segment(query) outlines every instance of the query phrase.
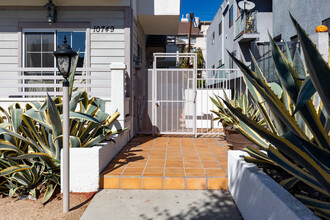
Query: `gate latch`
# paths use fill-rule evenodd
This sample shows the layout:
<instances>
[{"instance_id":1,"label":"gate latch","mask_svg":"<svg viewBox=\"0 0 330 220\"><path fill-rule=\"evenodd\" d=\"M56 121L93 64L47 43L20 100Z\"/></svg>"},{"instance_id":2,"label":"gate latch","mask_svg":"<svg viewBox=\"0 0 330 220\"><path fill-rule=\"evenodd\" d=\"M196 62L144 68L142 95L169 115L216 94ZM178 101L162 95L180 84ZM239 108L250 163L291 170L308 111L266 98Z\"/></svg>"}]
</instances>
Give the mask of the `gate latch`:
<instances>
[{"instance_id":1,"label":"gate latch","mask_svg":"<svg viewBox=\"0 0 330 220\"><path fill-rule=\"evenodd\" d=\"M160 103L158 101L155 103L158 108L160 105Z\"/></svg>"},{"instance_id":2,"label":"gate latch","mask_svg":"<svg viewBox=\"0 0 330 220\"><path fill-rule=\"evenodd\" d=\"M195 91L195 94L193 103L195 104L196 103L197 91Z\"/></svg>"}]
</instances>

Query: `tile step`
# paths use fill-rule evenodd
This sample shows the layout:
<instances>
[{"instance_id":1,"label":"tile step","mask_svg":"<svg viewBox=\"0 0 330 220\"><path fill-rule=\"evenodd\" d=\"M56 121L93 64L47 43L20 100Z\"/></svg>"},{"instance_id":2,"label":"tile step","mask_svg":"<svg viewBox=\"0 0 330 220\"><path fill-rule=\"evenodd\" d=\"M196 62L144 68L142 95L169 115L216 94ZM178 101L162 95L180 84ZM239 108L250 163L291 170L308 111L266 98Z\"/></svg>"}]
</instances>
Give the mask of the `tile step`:
<instances>
[{"instance_id":1,"label":"tile step","mask_svg":"<svg viewBox=\"0 0 330 220\"><path fill-rule=\"evenodd\" d=\"M137 176L106 176L104 177L100 177L100 188L105 189L147 189L170 190L213 190L222 189L226 190L228 187L228 177L159 177Z\"/></svg>"}]
</instances>

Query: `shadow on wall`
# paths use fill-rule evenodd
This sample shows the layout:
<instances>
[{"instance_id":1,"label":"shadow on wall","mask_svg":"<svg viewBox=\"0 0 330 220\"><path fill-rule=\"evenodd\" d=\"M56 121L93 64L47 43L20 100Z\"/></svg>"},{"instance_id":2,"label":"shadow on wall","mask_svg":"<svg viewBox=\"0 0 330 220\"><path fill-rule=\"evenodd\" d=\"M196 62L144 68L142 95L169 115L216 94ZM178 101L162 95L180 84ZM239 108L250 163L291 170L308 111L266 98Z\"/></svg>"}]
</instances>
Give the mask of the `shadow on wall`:
<instances>
[{"instance_id":1,"label":"shadow on wall","mask_svg":"<svg viewBox=\"0 0 330 220\"><path fill-rule=\"evenodd\" d=\"M205 192L205 199L200 199L199 201L188 204L190 206L189 209L179 214L173 215L170 214L170 210L167 209L161 210L157 207L153 207L153 212L161 219L174 219L172 220L180 219L213 220L213 219L222 220L229 220L227 219L233 220L244 219L240 215L239 211L238 211L234 202L229 192L221 190L222 191L221 195L218 190L210 190ZM147 220L154 219L149 217L145 214L141 214L140 218Z\"/></svg>"}]
</instances>

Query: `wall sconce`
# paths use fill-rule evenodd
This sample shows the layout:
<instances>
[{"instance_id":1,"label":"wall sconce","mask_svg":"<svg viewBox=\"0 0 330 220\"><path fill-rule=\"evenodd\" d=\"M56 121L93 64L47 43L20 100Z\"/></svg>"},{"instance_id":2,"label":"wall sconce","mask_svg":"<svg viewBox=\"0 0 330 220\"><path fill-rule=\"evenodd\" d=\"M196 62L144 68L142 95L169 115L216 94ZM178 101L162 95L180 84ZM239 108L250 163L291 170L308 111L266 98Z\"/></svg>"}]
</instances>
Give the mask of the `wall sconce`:
<instances>
[{"instance_id":1,"label":"wall sconce","mask_svg":"<svg viewBox=\"0 0 330 220\"><path fill-rule=\"evenodd\" d=\"M50 1L45 5L43 6L46 8L47 12L47 19L50 26L53 22L56 22L56 7L53 3L52 0L48 0Z\"/></svg>"}]
</instances>

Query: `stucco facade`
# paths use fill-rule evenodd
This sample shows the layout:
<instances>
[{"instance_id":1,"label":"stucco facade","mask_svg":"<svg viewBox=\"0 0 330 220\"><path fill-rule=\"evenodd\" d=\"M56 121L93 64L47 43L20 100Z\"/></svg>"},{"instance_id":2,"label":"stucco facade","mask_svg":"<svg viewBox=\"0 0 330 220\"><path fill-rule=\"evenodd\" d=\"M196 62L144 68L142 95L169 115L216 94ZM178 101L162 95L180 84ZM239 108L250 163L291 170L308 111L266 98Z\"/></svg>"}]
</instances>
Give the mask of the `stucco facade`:
<instances>
[{"instance_id":1,"label":"stucco facade","mask_svg":"<svg viewBox=\"0 0 330 220\"><path fill-rule=\"evenodd\" d=\"M274 37L279 36L280 34L281 39L285 41L290 41L290 39L295 37L296 32L293 26L290 18L289 11L297 21L302 25L306 32L310 35L315 34L315 28L320 25L322 25L322 21L330 18L330 0L316 0L312 1L306 0L292 0L288 1L278 0L273 0L273 25Z\"/></svg>"},{"instance_id":2,"label":"stucco facade","mask_svg":"<svg viewBox=\"0 0 330 220\"><path fill-rule=\"evenodd\" d=\"M238 0L224 0L213 20L207 32L207 68L234 68L235 66L229 57L226 51L234 52L238 58L242 58L245 62L249 63L251 60L249 53L250 45L252 41L266 41L268 38L267 30L272 34L272 0L260 1L262 0L253 1L255 4L255 8L250 12L254 29L253 31L244 31L243 28L247 29L247 26L240 27L241 24L245 19L243 12L238 6Z\"/></svg>"}]
</instances>

